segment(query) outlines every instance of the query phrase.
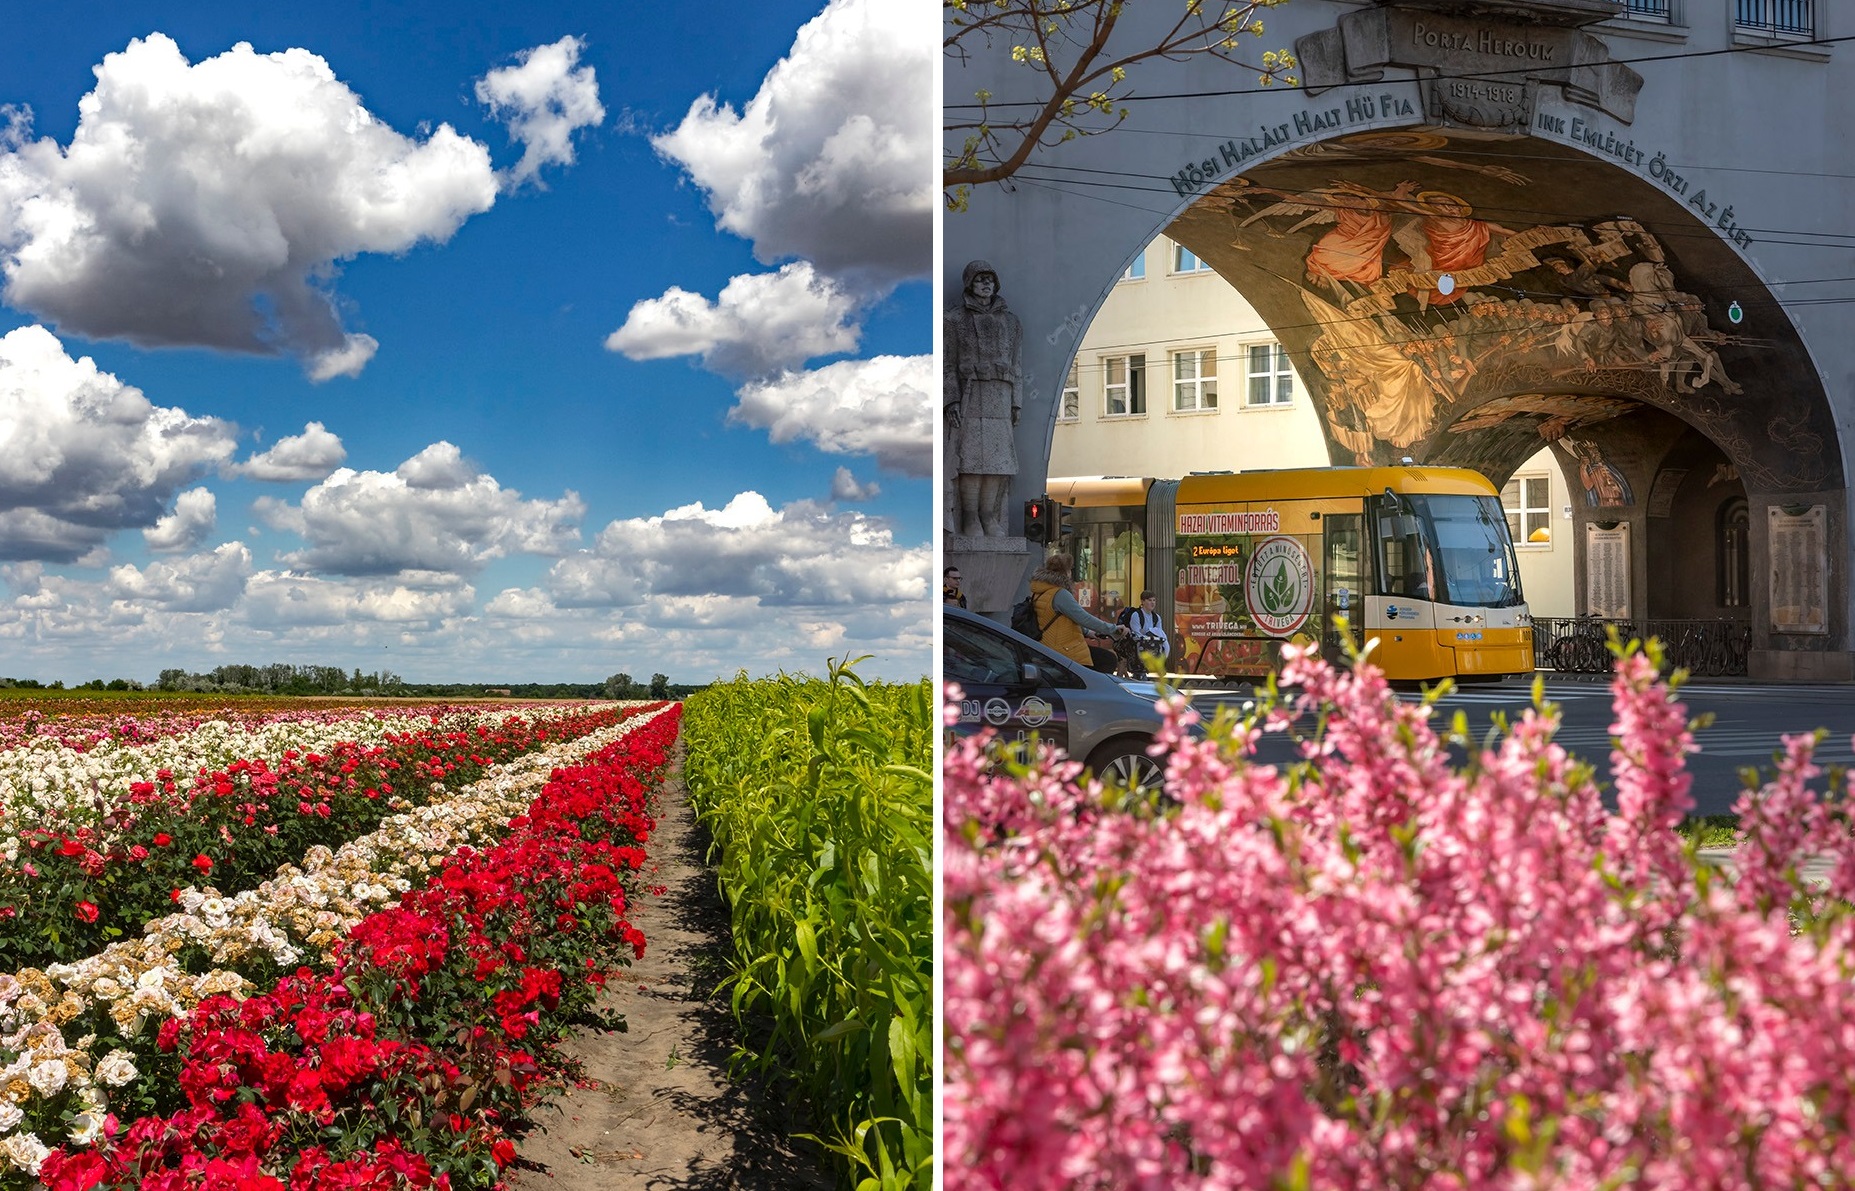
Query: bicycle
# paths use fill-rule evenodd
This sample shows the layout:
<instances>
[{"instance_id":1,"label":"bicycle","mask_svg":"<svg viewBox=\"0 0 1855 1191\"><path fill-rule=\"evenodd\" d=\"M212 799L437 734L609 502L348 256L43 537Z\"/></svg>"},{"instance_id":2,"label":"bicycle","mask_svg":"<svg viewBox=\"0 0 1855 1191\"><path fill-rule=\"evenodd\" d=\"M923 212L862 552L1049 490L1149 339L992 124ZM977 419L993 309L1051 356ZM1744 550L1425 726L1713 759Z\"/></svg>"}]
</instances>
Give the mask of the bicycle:
<instances>
[{"instance_id":1,"label":"bicycle","mask_svg":"<svg viewBox=\"0 0 1855 1191\"><path fill-rule=\"evenodd\" d=\"M1691 625L1683 633L1679 643L1673 652L1673 663L1696 676L1742 675L1746 672L1751 631L1749 624L1722 619L1710 625Z\"/></svg>"},{"instance_id":2,"label":"bicycle","mask_svg":"<svg viewBox=\"0 0 1855 1191\"><path fill-rule=\"evenodd\" d=\"M1150 676L1141 655L1145 651L1165 656L1168 647L1162 639L1155 637L1139 637L1129 634L1114 639L1113 647L1116 657L1115 677L1145 680Z\"/></svg>"},{"instance_id":3,"label":"bicycle","mask_svg":"<svg viewBox=\"0 0 1855 1191\"><path fill-rule=\"evenodd\" d=\"M1587 614L1579 617L1567 636L1561 638L1553 647L1552 659L1555 670L1568 673L1601 673L1608 669L1609 658L1608 643L1602 624L1593 616Z\"/></svg>"},{"instance_id":4,"label":"bicycle","mask_svg":"<svg viewBox=\"0 0 1855 1191\"><path fill-rule=\"evenodd\" d=\"M1710 646L1709 636L1699 625L1691 625L1683 630L1681 637L1672 652L1672 659L1676 667L1686 670L1690 675L1699 676L1717 672L1708 669Z\"/></svg>"}]
</instances>

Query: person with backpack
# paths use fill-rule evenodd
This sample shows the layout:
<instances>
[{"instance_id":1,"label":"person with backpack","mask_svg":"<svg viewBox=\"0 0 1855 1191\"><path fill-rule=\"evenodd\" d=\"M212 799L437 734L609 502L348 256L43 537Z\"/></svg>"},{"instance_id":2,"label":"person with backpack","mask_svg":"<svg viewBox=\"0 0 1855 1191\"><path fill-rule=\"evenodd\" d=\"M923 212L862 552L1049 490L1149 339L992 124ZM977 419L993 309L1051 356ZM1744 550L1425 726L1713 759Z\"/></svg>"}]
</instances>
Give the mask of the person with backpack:
<instances>
[{"instance_id":1,"label":"person with backpack","mask_svg":"<svg viewBox=\"0 0 1855 1191\"><path fill-rule=\"evenodd\" d=\"M1073 558L1058 551L1047 556L1042 567L1031 576L1029 601L1041 643L1076 662L1104 673L1113 673L1116 657L1113 650L1090 644L1084 633L1113 638L1129 636L1128 628L1098 618L1085 611L1075 599L1070 589L1073 582Z\"/></svg>"},{"instance_id":2,"label":"person with backpack","mask_svg":"<svg viewBox=\"0 0 1855 1191\"><path fill-rule=\"evenodd\" d=\"M1131 673L1136 676L1144 672L1144 663L1140 661L1141 655L1149 653L1158 655L1163 658L1169 656L1170 644L1163 620L1157 610L1157 596L1152 590L1142 591L1139 604L1122 610L1116 621L1129 630L1130 640L1117 643L1117 651L1132 658Z\"/></svg>"}]
</instances>

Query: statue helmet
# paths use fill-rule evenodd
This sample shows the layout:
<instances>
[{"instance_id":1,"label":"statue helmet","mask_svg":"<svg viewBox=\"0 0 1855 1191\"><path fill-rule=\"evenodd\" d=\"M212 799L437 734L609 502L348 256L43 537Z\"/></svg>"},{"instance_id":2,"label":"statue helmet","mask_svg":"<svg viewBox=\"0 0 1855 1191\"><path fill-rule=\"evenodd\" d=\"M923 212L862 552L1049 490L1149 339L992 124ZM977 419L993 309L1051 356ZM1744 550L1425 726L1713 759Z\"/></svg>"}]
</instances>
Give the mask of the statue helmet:
<instances>
[{"instance_id":1,"label":"statue helmet","mask_svg":"<svg viewBox=\"0 0 1855 1191\"><path fill-rule=\"evenodd\" d=\"M970 293L975 280L978 276L987 275L992 277L996 291L998 284L998 277L996 271L986 260L973 260L964 268L962 288L963 292Z\"/></svg>"}]
</instances>

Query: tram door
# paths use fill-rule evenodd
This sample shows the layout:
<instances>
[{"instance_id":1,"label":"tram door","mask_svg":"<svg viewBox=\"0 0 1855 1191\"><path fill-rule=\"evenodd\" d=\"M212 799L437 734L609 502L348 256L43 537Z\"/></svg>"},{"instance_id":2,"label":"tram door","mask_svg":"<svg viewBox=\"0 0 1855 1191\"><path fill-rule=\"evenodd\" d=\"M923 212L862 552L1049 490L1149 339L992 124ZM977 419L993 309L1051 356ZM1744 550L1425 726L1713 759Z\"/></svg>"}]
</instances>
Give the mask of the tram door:
<instances>
[{"instance_id":1,"label":"tram door","mask_svg":"<svg viewBox=\"0 0 1855 1191\"><path fill-rule=\"evenodd\" d=\"M1346 665L1347 640L1355 650L1362 646L1365 612L1365 594L1369 588L1362 513L1329 513L1324 516L1323 622L1319 629L1323 655L1331 663ZM1334 626L1334 616L1344 616L1347 622L1345 636Z\"/></svg>"}]
</instances>

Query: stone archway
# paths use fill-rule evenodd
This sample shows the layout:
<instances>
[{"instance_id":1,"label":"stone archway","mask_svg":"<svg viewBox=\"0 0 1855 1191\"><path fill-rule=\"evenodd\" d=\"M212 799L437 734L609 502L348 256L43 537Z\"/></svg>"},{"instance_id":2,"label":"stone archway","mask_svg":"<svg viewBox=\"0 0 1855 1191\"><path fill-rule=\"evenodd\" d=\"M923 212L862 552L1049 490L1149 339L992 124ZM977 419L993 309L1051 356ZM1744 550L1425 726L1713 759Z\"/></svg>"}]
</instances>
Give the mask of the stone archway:
<instances>
[{"instance_id":1,"label":"stone archway","mask_svg":"<svg viewBox=\"0 0 1855 1191\"><path fill-rule=\"evenodd\" d=\"M1826 557L1844 529L1845 483L1834 415L1809 353L1771 295L1728 241L1666 193L1570 146L1427 126L1347 135L1301 146L1212 187L1172 221L1166 233L1216 270L1255 307L1290 353L1316 404L1335 462L1469 465L1500 482L1541 445L1551 445L1566 476L1585 481L1574 541L1583 544L1587 525L1628 526L1627 605L1634 615L1721 615L1719 606L1687 597L1718 585L1690 569L1703 555L1674 545L1712 540L1717 501L1675 502L1665 488L1651 516L1650 493L1703 469L1731 474L1730 499L1747 499L1755 523L1775 508L1822 507L1818 545ZM1754 584L1737 612L1755 625L1754 648L1764 654L1820 651L1846 636L1847 624L1789 625L1769 586ZM1577 590L1586 591L1587 559L1579 553Z\"/></svg>"}]
</instances>

